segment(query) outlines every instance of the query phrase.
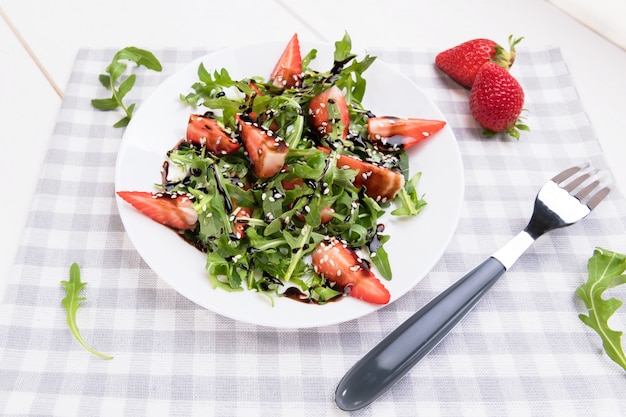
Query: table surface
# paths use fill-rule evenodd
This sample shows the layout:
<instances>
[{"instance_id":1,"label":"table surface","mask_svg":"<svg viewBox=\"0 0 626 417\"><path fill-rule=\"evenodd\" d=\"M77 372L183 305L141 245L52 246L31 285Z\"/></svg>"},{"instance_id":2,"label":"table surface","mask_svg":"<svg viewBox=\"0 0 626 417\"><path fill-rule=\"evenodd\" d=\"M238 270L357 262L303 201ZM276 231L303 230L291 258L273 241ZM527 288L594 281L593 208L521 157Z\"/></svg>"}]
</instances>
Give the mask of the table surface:
<instances>
[{"instance_id":1,"label":"table surface","mask_svg":"<svg viewBox=\"0 0 626 417\"><path fill-rule=\"evenodd\" d=\"M626 112L626 78L622 76L626 63L626 51L547 1L535 0L514 0L506 2L492 0L421 2L385 1L340 2L328 0L318 0L315 7L303 3L280 1L241 1L234 7L230 3L216 2L209 7L200 1L174 2L167 1L131 2L116 0L105 2L62 0L53 2L39 1L4 0L0 6L3 18L0 22L0 115L0 140L6 156L0 174L5 186L10 186L11 197L5 199L0 219L3 237L0 241L0 300L11 276L15 257L33 200L46 153L77 53L82 48L119 48L133 44L146 49L169 48L198 48L212 50L262 39L283 41L296 32L305 40L330 42L340 38L346 30L352 38L355 49L381 48L388 46L418 50L442 50L472 38L487 37L504 44L510 34L525 37L518 50L560 47L584 109L590 120L618 189L626 195L626 141L621 123ZM533 141L532 131L521 140Z\"/></svg>"}]
</instances>

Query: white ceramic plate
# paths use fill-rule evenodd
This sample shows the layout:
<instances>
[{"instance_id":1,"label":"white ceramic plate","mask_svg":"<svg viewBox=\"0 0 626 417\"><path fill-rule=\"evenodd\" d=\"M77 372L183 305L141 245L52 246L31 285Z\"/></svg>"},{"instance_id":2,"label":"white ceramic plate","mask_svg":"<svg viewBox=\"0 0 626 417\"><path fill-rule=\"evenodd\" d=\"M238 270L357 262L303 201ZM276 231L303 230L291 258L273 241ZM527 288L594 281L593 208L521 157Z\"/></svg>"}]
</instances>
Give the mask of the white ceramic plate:
<instances>
[{"instance_id":1,"label":"white ceramic plate","mask_svg":"<svg viewBox=\"0 0 626 417\"><path fill-rule=\"evenodd\" d=\"M205 255L188 244L171 230L152 221L118 198L118 209L127 233L141 256L160 278L181 294L201 306L227 317L254 324L282 328L305 328L339 323L360 317L375 311L381 307L348 297L326 305L311 305L280 297L272 307L266 297L251 291L230 293L211 287L205 271ZM115 184L116 191L154 191L154 184L161 182L160 169L166 153L184 135L191 108L179 102L179 94L190 92L190 87L197 79L197 67L202 61L208 70L226 68L235 80L257 75L268 77L286 43L264 43L219 51L197 59L162 83L139 107L124 135L117 160ZM417 192L425 195L428 205L419 216L409 219L386 217L382 219L391 238L386 245L394 276L392 280L384 283L391 293L392 303L417 285L441 257L456 228L464 193L463 169L459 150L451 128L447 126L436 135L409 149L411 173L423 171ZM445 120L442 114L411 80L391 67L377 60L364 74L368 82L364 105L378 115L431 118ZM301 43L303 56L312 48L318 49L318 56L311 66L316 69L326 70L332 67L334 45Z\"/></svg>"}]
</instances>

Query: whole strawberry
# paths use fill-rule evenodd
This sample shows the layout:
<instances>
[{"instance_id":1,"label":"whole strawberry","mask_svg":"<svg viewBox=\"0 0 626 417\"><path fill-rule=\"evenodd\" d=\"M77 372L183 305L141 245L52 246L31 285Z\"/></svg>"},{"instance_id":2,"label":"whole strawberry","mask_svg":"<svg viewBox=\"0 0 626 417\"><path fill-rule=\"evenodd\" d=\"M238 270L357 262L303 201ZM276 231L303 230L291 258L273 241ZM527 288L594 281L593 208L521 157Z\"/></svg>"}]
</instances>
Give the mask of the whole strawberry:
<instances>
[{"instance_id":1,"label":"whole strawberry","mask_svg":"<svg viewBox=\"0 0 626 417\"><path fill-rule=\"evenodd\" d=\"M502 66L508 68L512 65L515 59L515 45L523 39L514 39L512 35L509 38L509 46L510 50L508 52L501 46L489 39L483 38L473 39L441 52L436 56L435 61L436 66L458 83L465 87L471 88L477 73L481 66L487 62L492 61L498 62Z\"/></svg>"},{"instance_id":2,"label":"whole strawberry","mask_svg":"<svg viewBox=\"0 0 626 417\"><path fill-rule=\"evenodd\" d=\"M494 62L488 62L479 69L470 92L469 103L470 111L475 120L485 129L483 133L487 136L491 136L498 132L504 132L519 140L521 130L529 130L527 125L520 123L520 116L522 112L524 103L524 92L518 81L504 68Z\"/></svg>"}]
</instances>

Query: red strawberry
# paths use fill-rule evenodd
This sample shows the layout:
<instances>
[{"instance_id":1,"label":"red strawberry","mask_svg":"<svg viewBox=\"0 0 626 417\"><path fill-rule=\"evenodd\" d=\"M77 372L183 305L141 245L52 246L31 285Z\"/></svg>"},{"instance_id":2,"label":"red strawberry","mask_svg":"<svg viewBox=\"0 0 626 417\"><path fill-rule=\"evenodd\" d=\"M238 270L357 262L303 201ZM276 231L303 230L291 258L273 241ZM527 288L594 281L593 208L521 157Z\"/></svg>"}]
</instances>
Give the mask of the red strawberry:
<instances>
[{"instance_id":1,"label":"red strawberry","mask_svg":"<svg viewBox=\"0 0 626 417\"><path fill-rule=\"evenodd\" d=\"M260 178L268 178L278 173L284 165L289 148L283 139L275 135L274 132L255 123L247 114L235 115L238 130L245 148L252 163L255 174Z\"/></svg>"},{"instance_id":2,"label":"red strawberry","mask_svg":"<svg viewBox=\"0 0 626 417\"><path fill-rule=\"evenodd\" d=\"M294 178L288 181L283 180L282 183L284 190L293 190L297 188L295 187L302 188L305 181L302 178ZM320 215L321 223L325 224L329 222L334 218L332 214L336 211L331 207L322 207L320 210ZM306 219L304 215L301 214L297 217L306 223Z\"/></svg>"},{"instance_id":3,"label":"red strawberry","mask_svg":"<svg viewBox=\"0 0 626 417\"><path fill-rule=\"evenodd\" d=\"M248 226L248 218L252 215L253 211L251 208L245 207L235 207L233 212L234 218L233 230L234 234L237 239L242 239L245 235L245 231Z\"/></svg>"},{"instance_id":4,"label":"red strawberry","mask_svg":"<svg viewBox=\"0 0 626 417\"><path fill-rule=\"evenodd\" d=\"M529 130L527 125L518 122L524 105L524 92L518 81L504 68L493 62L489 62L483 65L478 72L470 93L469 102L470 111L475 120L485 129L484 134L490 136L498 132L504 132L519 139L519 130Z\"/></svg>"},{"instance_id":5,"label":"red strawberry","mask_svg":"<svg viewBox=\"0 0 626 417\"><path fill-rule=\"evenodd\" d=\"M198 146L205 146L211 152L217 155L223 155L235 152L240 148L239 142L218 121L206 115L191 114L188 123L186 134L187 141Z\"/></svg>"},{"instance_id":6,"label":"red strawberry","mask_svg":"<svg viewBox=\"0 0 626 417\"><path fill-rule=\"evenodd\" d=\"M300 86L302 81L302 61L298 37L297 34L294 34L282 54L275 66L269 78L273 85L279 88L288 88Z\"/></svg>"},{"instance_id":7,"label":"red strawberry","mask_svg":"<svg viewBox=\"0 0 626 417\"><path fill-rule=\"evenodd\" d=\"M358 171L353 183L355 187L360 188L364 186L366 187L365 193L378 202L385 202L392 201L404 185L405 180L402 174L396 171L358 159L358 158L342 154L337 157L336 163L337 167L350 169ZM331 150L327 148L319 147L319 149L330 155Z\"/></svg>"},{"instance_id":8,"label":"red strawberry","mask_svg":"<svg viewBox=\"0 0 626 417\"><path fill-rule=\"evenodd\" d=\"M483 38L474 39L463 43L439 53L435 59L436 66L447 74L454 80L463 86L470 87L473 85L476 75L480 67L487 62L492 61L496 61L502 66L508 68L513 64L516 54L515 49L515 45L520 42L523 38L513 39L512 34L509 38L510 51L508 52L494 41Z\"/></svg>"},{"instance_id":9,"label":"red strawberry","mask_svg":"<svg viewBox=\"0 0 626 417\"><path fill-rule=\"evenodd\" d=\"M156 193L137 191L118 191L117 195L130 204L139 211L153 220L157 222L177 230L190 230L194 229L198 220L197 212L192 208L192 201L186 194L170 193Z\"/></svg>"},{"instance_id":10,"label":"red strawberry","mask_svg":"<svg viewBox=\"0 0 626 417\"><path fill-rule=\"evenodd\" d=\"M390 300L390 293L373 273L365 262L350 248L334 237L330 237L320 242L312 254L312 262L315 272L334 282L349 295L374 304L387 304Z\"/></svg>"},{"instance_id":11,"label":"red strawberry","mask_svg":"<svg viewBox=\"0 0 626 417\"><path fill-rule=\"evenodd\" d=\"M446 121L416 118L401 118L389 116L380 116L368 118L368 139L381 150L398 149L406 149L418 143L436 133L446 125Z\"/></svg>"},{"instance_id":12,"label":"red strawberry","mask_svg":"<svg viewBox=\"0 0 626 417\"><path fill-rule=\"evenodd\" d=\"M334 85L316 96L312 98L309 104L309 115L312 124L319 135L323 136L332 132L332 126L334 122L341 121L343 128L342 137L345 138L349 132L350 122L350 118L348 106L343 93L338 87ZM340 119L335 121L330 119L328 112L328 107L334 105L339 114Z\"/></svg>"}]
</instances>

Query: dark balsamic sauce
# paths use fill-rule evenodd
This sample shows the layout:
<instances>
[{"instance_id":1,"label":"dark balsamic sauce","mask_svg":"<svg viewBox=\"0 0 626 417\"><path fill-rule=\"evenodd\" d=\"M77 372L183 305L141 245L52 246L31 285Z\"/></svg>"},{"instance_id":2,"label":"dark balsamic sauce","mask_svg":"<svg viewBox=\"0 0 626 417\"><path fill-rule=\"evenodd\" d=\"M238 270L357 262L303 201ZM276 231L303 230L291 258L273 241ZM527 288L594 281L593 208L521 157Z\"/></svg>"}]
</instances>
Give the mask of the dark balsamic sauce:
<instances>
[{"instance_id":1,"label":"dark balsamic sauce","mask_svg":"<svg viewBox=\"0 0 626 417\"><path fill-rule=\"evenodd\" d=\"M407 139L405 136L399 135L395 135L385 139L384 144L382 142L381 144L385 149L394 150L399 150L404 149Z\"/></svg>"},{"instance_id":2,"label":"dark balsamic sauce","mask_svg":"<svg viewBox=\"0 0 626 417\"><path fill-rule=\"evenodd\" d=\"M367 243L370 253L375 253L382 245L379 236L382 232L384 232L385 227L384 224L378 224L377 227L376 232L373 236L371 240Z\"/></svg>"},{"instance_id":3,"label":"dark balsamic sauce","mask_svg":"<svg viewBox=\"0 0 626 417\"><path fill-rule=\"evenodd\" d=\"M226 213L230 214L233 210L233 205L231 200L226 193L226 192L221 183L220 175L215 167L211 166L216 182L218 193L222 196Z\"/></svg>"},{"instance_id":4,"label":"dark balsamic sauce","mask_svg":"<svg viewBox=\"0 0 626 417\"><path fill-rule=\"evenodd\" d=\"M289 287L283 292L283 296L295 301L301 302L307 304L326 304L332 302L337 302L343 299L343 294L339 294L332 298L321 303L319 301L312 298L303 292L299 289L295 287Z\"/></svg>"}]
</instances>

